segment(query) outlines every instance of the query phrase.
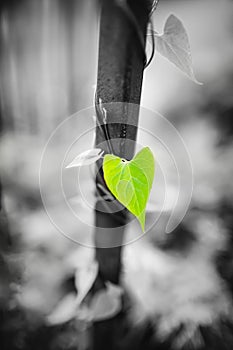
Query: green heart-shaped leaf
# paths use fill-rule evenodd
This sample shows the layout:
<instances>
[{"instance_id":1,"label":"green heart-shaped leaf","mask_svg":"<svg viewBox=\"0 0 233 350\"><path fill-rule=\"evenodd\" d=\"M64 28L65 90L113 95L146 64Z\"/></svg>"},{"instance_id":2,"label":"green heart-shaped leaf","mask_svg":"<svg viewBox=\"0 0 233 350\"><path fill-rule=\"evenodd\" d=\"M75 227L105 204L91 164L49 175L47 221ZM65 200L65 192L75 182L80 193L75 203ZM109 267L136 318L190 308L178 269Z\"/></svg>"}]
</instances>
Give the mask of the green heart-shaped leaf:
<instances>
[{"instance_id":1,"label":"green heart-shaped leaf","mask_svg":"<svg viewBox=\"0 0 233 350\"><path fill-rule=\"evenodd\" d=\"M105 154L103 164L104 178L108 188L118 201L126 207L130 212L136 216L140 223L143 231L145 230L145 213L146 205L148 200L154 177L155 161L152 153L149 147L145 147L130 161L121 158L111 154Z\"/></svg>"}]
</instances>

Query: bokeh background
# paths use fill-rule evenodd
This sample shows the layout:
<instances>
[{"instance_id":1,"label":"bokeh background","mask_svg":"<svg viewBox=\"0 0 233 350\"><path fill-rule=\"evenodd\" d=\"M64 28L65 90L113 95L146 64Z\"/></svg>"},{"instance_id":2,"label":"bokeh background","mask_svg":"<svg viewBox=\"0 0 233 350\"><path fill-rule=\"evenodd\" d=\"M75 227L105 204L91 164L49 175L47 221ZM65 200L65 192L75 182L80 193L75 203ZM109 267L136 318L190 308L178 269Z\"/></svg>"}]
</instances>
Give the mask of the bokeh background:
<instances>
[{"instance_id":1,"label":"bokeh background","mask_svg":"<svg viewBox=\"0 0 233 350\"><path fill-rule=\"evenodd\" d=\"M97 74L98 33L99 10L98 3L92 0L26 0L16 1L1 1L0 33L1 51L0 71L1 155L1 177L5 215L1 214L2 229L0 254L1 264L0 288L1 340L5 349L76 349L81 338L82 347L86 340L75 328L66 328L61 325L52 327L47 325L46 318L64 296L74 290L74 272L76 268L80 247L62 236L50 222L44 210L41 199L38 178L40 159L46 141L55 128L67 117L85 108L92 106ZM233 65L232 24L233 4L231 0L161 0L153 18L154 28L160 32L168 15L173 13L182 20L189 34L196 77L203 85L196 85L163 58L156 54L152 64L145 70L141 104L146 108L159 111L176 126L186 143L193 163L195 185L192 204L204 211L220 212L223 201L232 206L233 184L232 140L233 134ZM76 235L87 235L91 240L92 228L82 225L73 229ZM48 188L53 181L53 169L47 168ZM79 207L80 212L88 220L92 220L90 213ZM62 138L54 149L54 156L63 142ZM83 261L90 255L81 252ZM152 49L148 43L148 52Z\"/></svg>"}]
</instances>

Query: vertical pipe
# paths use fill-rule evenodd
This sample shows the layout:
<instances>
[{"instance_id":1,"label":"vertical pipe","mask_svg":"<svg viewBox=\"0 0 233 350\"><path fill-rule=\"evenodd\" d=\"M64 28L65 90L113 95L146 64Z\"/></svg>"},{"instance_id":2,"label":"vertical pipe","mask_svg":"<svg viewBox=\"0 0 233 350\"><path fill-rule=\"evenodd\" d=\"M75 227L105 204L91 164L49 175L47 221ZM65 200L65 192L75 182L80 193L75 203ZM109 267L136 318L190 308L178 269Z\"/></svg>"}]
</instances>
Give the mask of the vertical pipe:
<instances>
[{"instance_id":1,"label":"vertical pipe","mask_svg":"<svg viewBox=\"0 0 233 350\"><path fill-rule=\"evenodd\" d=\"M100 98L103 103L111 103L105 105L107 112L107 121L110 139L114 139L118 138L119 142L114 142L114 154L129 159L133 157L134 151L134 142L128 143L126 139L136 141L138 118L144 66L145 52L144 54L146 33L151 5L151 1L147 0L132 0L127 2L118 0L103 0L100 22L99 47L97 89L97 104ZM101 212L102 203L97 201L96 208L96 227L95 238L97 247L96 252L97 259L100 267L100 273L104 280L109 280L116 283L118 282L120 267L120 255L124 229L124 225L120 227L114 215ZM118 236L119 247L106 249L99 247L106 246L106 240L116 239L116 237L111 237L111 228L118 227L118 231L113 234ZM99 127L96 128L96 147L104 141L104 136ZM109 232L103 233L102 227L109 228ZM134 125L132 126L127 125L128 122ZM129 106L127 103L135 104ZM112 122L117 120L119 123ZM97 176L97 185L99 180ZM119 104L116 102L124 102Z\"/></svg>"},{"instance_id":2,"label":"vertical pipe","mask_svg":"<svg viewBox=\"0 0 233 350\"><path fill-rule=\"evenodd\" d=\"M107 112L107 125L110 139L114 139L114 154L129 159L133 158L135 142L128 142L128 140L136 141L143 74L145 63L145 42L147 27L152 1L144 0L102 0L102 6L100 22L98 70L96 98L98 119L98 104L101 100ZM103 200L97 201L96 205L95 230L96 258L99 264L99 278L96 283L95 289L101 288L104 281L108 280L118 285L121 266L121 250L124 234L124 225L126 221L125 209L120 213L122 225L115 214L103 212ZM93 349L117 349L117 319L95 324L93 331ZM97 125L96 130L96 147L105 141L103 133ZM97 176L96 184L103 183L101 169Z\"/></svg>"}]
</instances>

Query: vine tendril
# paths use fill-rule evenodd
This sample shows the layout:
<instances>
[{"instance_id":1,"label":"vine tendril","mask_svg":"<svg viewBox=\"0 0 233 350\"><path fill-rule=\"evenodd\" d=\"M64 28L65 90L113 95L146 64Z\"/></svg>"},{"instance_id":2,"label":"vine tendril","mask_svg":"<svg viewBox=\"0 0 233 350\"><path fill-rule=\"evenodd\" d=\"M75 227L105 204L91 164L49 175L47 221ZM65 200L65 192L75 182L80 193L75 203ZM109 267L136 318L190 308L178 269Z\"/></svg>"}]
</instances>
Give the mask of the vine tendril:
<instances>
[{"instance_id":1,"label":"vine tendril","mask_svg":"<svg viewBox=\"0 0 233 350\"><path fill-rule=\"evenodd\" d=\"M97 126L100 130L105 139L106 140L109 153L114 154L114 153L109 132L107 121L107 113L106 109L102 106L102 101L101 99L97 100L97 94L95 91L95 102L96 116L96 120ZM101 116L101 120L100 122L100 118Z\"/></svg>"},{"instance_id":2,"label":"vine tendril","mask_svg":"<svg viewBox=\"0 0 233 350\"><path fill-rule=\"evenodd\" d=\"M151 16L149 22L151 35L152 41L152 49L150 57L146 63L144 67L144 70L147 66L148 67L152 60L154 56L155 50L155 42L153 33L154 31L153 26L153 22L151 18Z\"/></svg>"},{"instance_id":3,"label":"vine tendril","mask_svg":"<svg viewBox=\"0 0 233 350\"><path fill-rule=\"evenodd\" d=\"M159 3L159 0L154 0L152 4L152 6L151 10L150 15L151 16L155 10L156 10Z\"/></svg>"},{"instance_id":4,"label":"vine tendril","mask_svg":"<svg viewBox=\"0 0 233 350\"><path fill-rule=\"evenodd\" d=\"M150 57L147 61L147 56L145 52L145 42L143 34L139 26L136 18L132 11L127 3L127 0L116 0L117 5L121 8L128 18L134 27L141 47L143 51L144 57L144 69L149 66L153 58L155 50L155 45L153 35L152 38L152 52ZM149 16L149 23L151 28L151 32L153 32L153 23L151 17L154 12L158 6L159 0L154 0L152 4L151 10Z\"/></svg>"}]
</instances>

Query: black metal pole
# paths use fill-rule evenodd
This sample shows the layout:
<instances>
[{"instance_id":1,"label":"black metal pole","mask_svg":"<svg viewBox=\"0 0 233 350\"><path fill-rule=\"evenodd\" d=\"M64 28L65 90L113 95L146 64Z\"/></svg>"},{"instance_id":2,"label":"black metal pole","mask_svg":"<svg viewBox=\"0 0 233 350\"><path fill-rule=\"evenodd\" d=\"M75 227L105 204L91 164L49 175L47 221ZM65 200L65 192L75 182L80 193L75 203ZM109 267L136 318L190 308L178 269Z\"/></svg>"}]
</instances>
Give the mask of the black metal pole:
<instances>
[{"instance_id":1,"label":"black metal pole","mask_svg":"<svg viewBox=\"0 0 233 350\"><path fill-rule=\"evenodd\" d=\"M140 101L144 67L145 67L145 48L146 34L152 2L151 0L131 0L127 1L117 0L103 0L100 21L98 72L96 98L97 120L101 119L101 102L106 110L106 123L110 140L115 140L112 144L114 154L128 159L133 158L135 142L127 142L131 140L136 141ZM126 221L126 210L116 214L105 213L105 204L102 199L96 203L95 235L96 249L96 258L99 264L99 276L94 289L101 288L101 283L107 280L118 285L121 267L121 247L124 235L124 225ZM93 349L112 349L116 348L114 335L117 325L114 320L99 323L94 326ZM96 132L96 147L105 142L106 136L97 123ZM101 169L97 176L97 190L99 184L104 185ZM103 147L105 151L110 153L106 143ZM119 214L121 219L119 224Z\"/></svg>"},{"instance_id":2,"label":"black metal pole","mask_svg":"<svg viewBox=\"0 0 233 350\"><path fill-rule=\"evenodd\" d=\"M107 115L107 124L110 138L114 140L114 154L130 159L134 156L134 142L127 142L127 140L136 140L139 109L144 66L145 64L145 42L147 27L152 1L146 0L131 0L127 1L115 0L103 0L100 21L98 71L96 99L97 105L101 100L106 109ZM96 254L100 269L100 273L103 279L117 283L119 278L120 266L120 257L121 247L107 249L98 247L111 245L111 239L115 242L121 244L123 238L124 226L119 227L119 222L114 215L102 212L102 202L97 202L96 207L96 227L95 238L97 247ZM97 146L106 140L104 134L97 126L96 133L96 144ZM111 237L111 228L118 227L117 234L118 237ZM104 234L100 227L110 228L108 232ZM116 102L122 102L134 104L134 105L119 104ZM122 213L122 221L124 225L124 213ZM101 179L97 176L97 185ZM131 122L132 126L126 125Z\"/></svg>"}]
</instances>

